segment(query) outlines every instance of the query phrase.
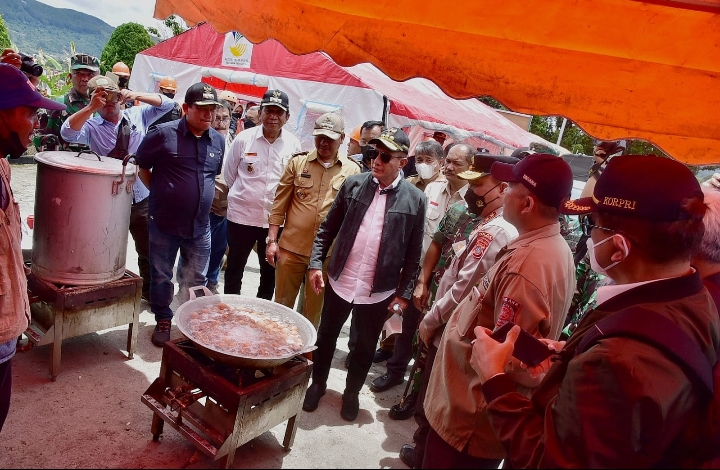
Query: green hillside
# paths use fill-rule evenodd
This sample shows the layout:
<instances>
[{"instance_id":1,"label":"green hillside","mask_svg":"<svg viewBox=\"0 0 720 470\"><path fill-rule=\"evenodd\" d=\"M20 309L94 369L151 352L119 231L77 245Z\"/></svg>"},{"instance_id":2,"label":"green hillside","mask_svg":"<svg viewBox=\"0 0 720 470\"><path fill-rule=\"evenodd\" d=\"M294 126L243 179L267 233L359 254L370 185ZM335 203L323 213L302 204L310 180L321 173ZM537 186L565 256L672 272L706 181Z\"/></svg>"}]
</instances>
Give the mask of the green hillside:
<instances>
[{"instance_id":1,"label":"green hillside","mask_svg":"<svg viewBox=\"0 0 720 470\"><path fill-rule=\"evenodd\" d=\"M0 0L0 13L3 17L10 34L11 39L21 52L32 54L40 49L56 58L63 58L69 55L70 41L74 42L76 51L100 57L102 51L114 28L96 17L73 10L57 8L46 5L35 0Z\"/></svg>"}]
</instances>

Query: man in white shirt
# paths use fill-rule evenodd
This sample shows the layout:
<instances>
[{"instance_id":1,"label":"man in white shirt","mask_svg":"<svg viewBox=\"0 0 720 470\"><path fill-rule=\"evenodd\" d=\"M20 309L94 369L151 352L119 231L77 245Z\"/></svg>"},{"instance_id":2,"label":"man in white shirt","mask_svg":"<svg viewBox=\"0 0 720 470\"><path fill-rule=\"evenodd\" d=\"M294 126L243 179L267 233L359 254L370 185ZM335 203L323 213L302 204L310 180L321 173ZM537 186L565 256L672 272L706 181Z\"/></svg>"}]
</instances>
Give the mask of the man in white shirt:
<instances>
[{"instance_id":1,"label":"man in white shirt","mask_svg":"<svg viewBox=\"0 0 720 470\"><path fill-rule=\"evenodd\" d=\"M267 243L277 243L277 239L268 240L269 226L268 217L274 201L278 183L286 165L293 155L301 151L300 141L292 134L281 129L289 118L289 100L287 94L279 90L267 90L260 105L260 125L240 132L233 142L228 155L225 171L225 179L228 186L227 237L229 249L225 277L224 294L240 294L244 269L251 251L256 243L260 269L260 283L256 297L272 300L275 284L275 271L265 258Z\"/></svg>"}]
</instances>

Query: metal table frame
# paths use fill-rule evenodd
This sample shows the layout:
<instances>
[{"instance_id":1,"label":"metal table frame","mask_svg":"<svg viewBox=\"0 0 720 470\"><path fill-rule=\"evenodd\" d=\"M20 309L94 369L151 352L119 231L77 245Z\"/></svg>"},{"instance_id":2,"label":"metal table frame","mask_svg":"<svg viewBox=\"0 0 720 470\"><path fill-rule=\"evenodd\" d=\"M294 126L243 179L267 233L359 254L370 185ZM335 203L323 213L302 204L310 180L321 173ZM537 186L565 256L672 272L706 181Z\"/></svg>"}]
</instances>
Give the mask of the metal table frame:
<instances>
[{"instance_id":1,"label":"metal table frame","mask_svg":"<svg viewBox=\"0 0 720 470\"><path fill-rule=\"evenodd\" d=\"M129 324L127 344L128 358L132 359L136 347L142 289L142 278L135 274L126 270L122 278L101 285L89 286L59 286L41 279L33 274L28 274L28 293L31 305L32 321L24 333L33 346L40 346L52 344L49 360L49 371L54 382L61 369L61 346L64 339L82 335L126 324Z\"/></svg>"}]
</instances>

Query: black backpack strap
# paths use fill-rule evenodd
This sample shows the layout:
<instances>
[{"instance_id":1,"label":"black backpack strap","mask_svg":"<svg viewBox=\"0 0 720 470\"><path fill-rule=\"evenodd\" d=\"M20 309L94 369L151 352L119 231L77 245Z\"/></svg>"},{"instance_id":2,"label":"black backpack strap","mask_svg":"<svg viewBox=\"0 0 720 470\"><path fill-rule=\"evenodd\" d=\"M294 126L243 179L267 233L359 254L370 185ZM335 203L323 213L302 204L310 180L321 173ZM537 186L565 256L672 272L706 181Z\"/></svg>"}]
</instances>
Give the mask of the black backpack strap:
<instances>
[{"instance_id":1,"label":"black backpack strap","mask_svg":"<svg viewBox=\"0 0 720 470\"><path fill-rule=\"evenodd\" d=\"M584 336L578 345L575 354L580 354L591 348L596 343L603 338L620 336L632 338L650 345L661 351L682 368L691 381L700 387L712 397L714 391L712 366L693 339L672 321L662 315L643 308L632 307L620 311L596 323Z\"/></svg>"}]
</instances>

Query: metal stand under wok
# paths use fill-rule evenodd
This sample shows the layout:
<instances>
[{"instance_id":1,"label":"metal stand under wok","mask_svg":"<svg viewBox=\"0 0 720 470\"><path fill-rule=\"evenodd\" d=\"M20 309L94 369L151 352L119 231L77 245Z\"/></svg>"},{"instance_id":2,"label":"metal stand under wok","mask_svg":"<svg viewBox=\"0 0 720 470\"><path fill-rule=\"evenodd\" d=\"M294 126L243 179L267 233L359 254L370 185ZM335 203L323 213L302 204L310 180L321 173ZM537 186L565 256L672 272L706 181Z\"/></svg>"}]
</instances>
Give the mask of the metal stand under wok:
<instances>
[{"instance_id":1,"label":"metal stand under wok","mask_svg":"<svg viewBox=\"0 0 720 470\"><path fill-rule=\"evenodd\" d=\"M283 443L284 448L289 450L293 444L297 427L296 421L308 385L313 363L300 356L271 369L260 369L232 368L207 357L189 340L181 339L166 342L163 351L160 375L140 398L154 413L151 428L154 442L158 440L166 422L183 435L201 451L215 460L226 457L225 468L231 467L237 448L281 423L288 421Z\"/></svg>"},{"instance_id":2,"label":"metal stand under wok","mask_svg":"<svg viewBox=\"0 0 720 470\"><path fill-rule=\"evenodd\" d=\"M62 341L65 339L128 324L127 350L128 358L132 359L137 341L137 328L139 320L142 286L142 277L126 270L121 279L94 286L63 286L46 281L33 274L27 274L28 292L31 306L32 322L25 332L30 344L34 346L52 345L50 352L49 370L53 382L60 371L61 351Z\"/></svg>"}]
</instances>

